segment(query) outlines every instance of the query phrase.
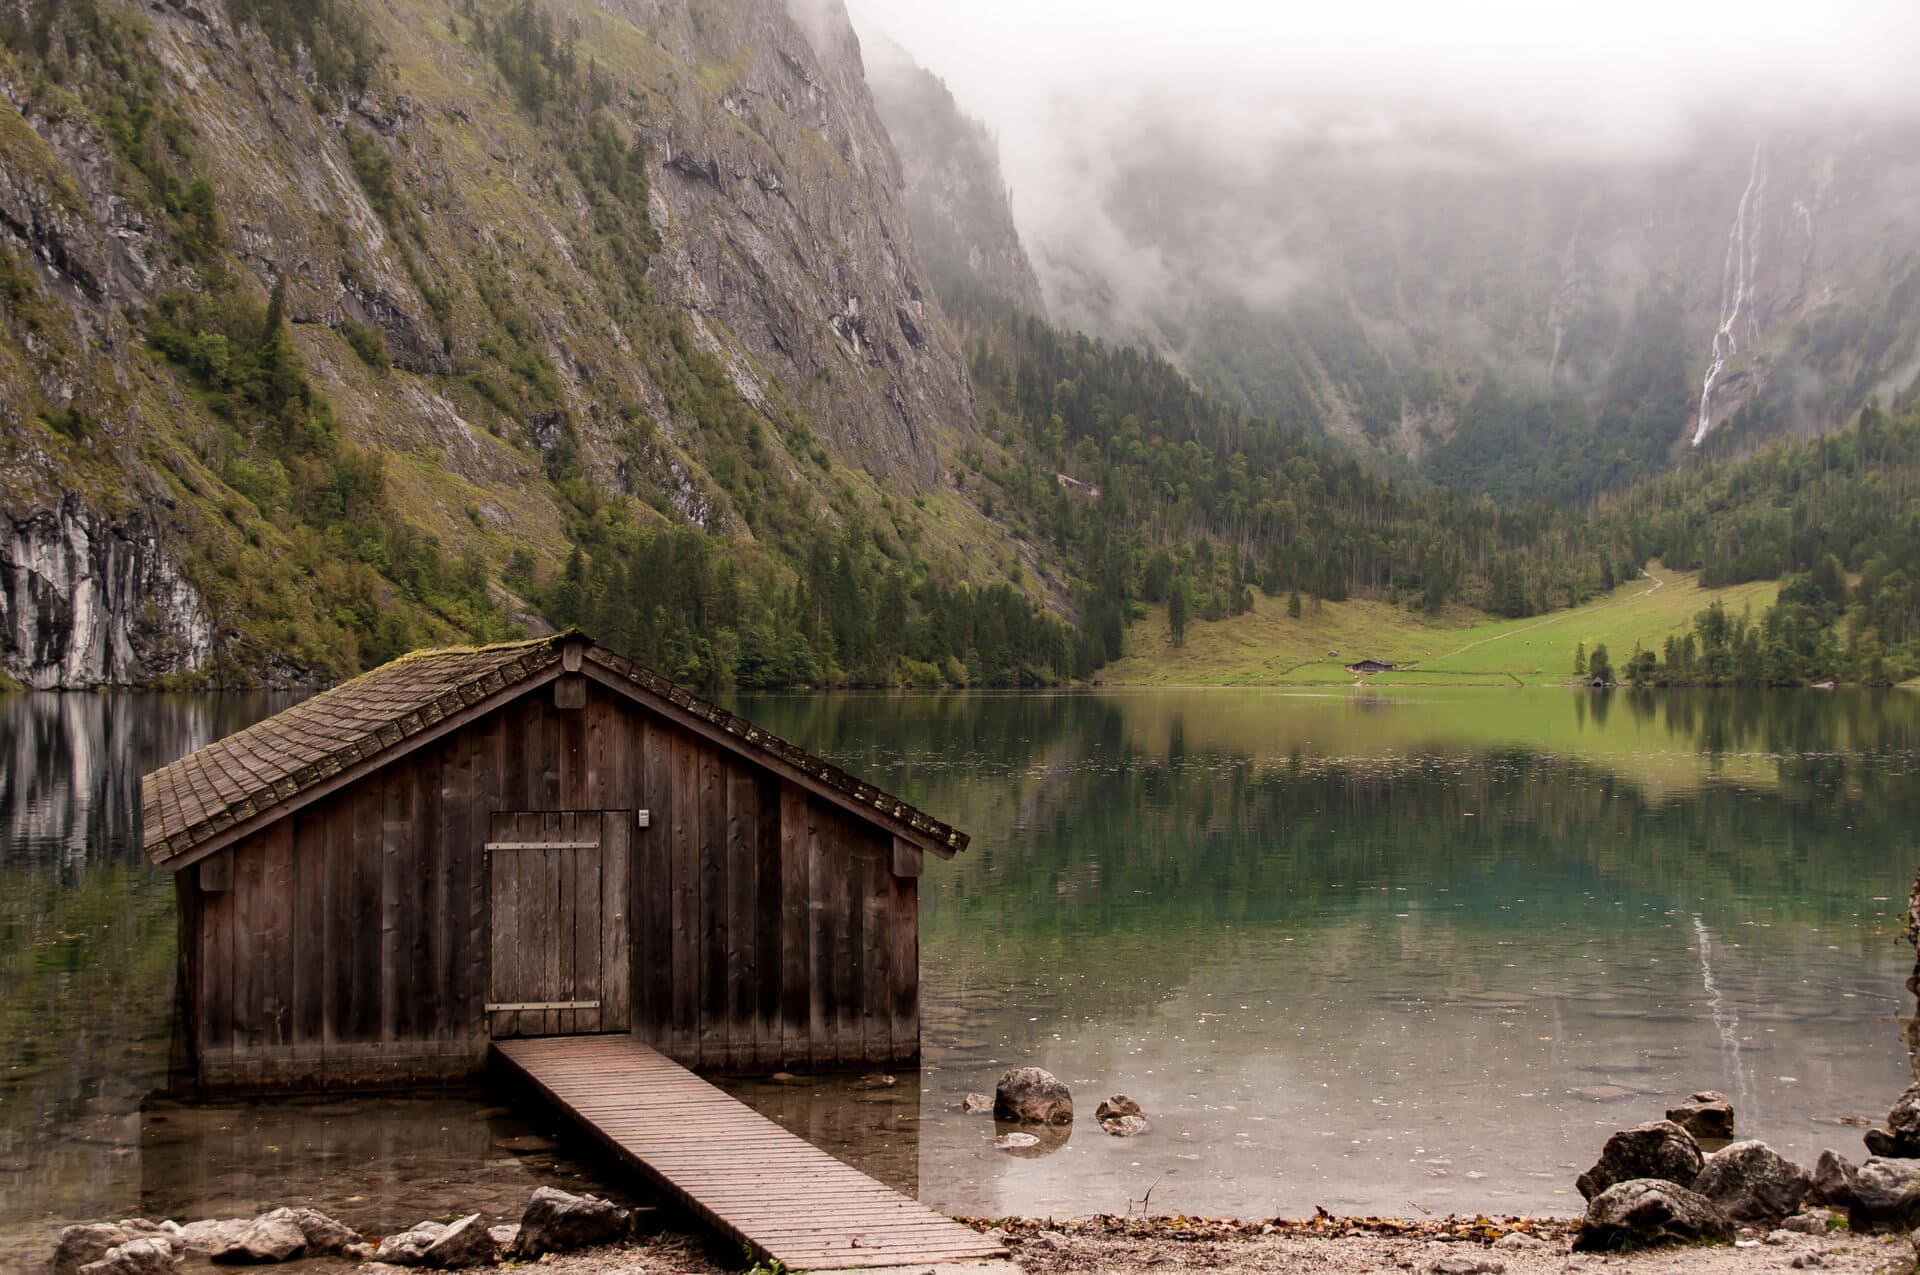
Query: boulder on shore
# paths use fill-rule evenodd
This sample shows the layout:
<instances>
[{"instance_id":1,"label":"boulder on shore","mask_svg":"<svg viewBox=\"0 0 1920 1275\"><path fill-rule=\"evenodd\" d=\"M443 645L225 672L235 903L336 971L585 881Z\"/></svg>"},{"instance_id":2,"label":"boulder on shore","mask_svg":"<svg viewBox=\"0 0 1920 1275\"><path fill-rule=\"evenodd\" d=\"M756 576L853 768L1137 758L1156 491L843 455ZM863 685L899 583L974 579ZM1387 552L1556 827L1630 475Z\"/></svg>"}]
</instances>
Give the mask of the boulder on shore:
<instances>
[{"instance_id":1,"label":"boulder on shore","mask_svg":"<svg viewBox=\"0 0 1920 1275\"><path fill-rule=\"evenodd\" d=\"M343 1223L313 1208L276 1209L266 1216L286 1215L298 1226L305 1238L304 1255L308 1257L345 1255L362 1241L360 1234Z\"/></svg>"},{"instance_id":2,"label":"boulder on shore","mask_svg":"<svg viewBox=\"0 0 1920 1275\"><path fill-rule=\"evenodd\" d=\"M1857 1231L1911 1231L1920 1221L1920 1161L1898 1158L1871 1157L1853 1175L1851 1197L1848 1203L1850 1228Z\"/></svg>"},{"instance_id":3,"label":"boulder on shore","mask_svg":"<svg viewBox=\"0 0 1920 1275\"><path fill-rule=\"evenodd\" d=\"M1572 1247L1575 1251L1600 1252L1683 1243L1731 1243L1736 1225L1713 1202L1683 1186L1666 1179L1633 1179L1613 1184L1591 1199Z\"/></svg>"},{"instance_id":4,"label":"boulder on shore","mask_svg":"<svg viewBox=\"0 0 1920 1275\"><path fill-rule=\"evenodd\" d=\"M1756 1139L1734 1143L1709 1157L1690 1189L1711 1200L1734 1220L1768 1227L1798 1211L1811 1186L1810 1174Z\"/></svg>"},{"instance_id":5,"label":"boulder on shore","mask_svg":"<svg viewBox=\"0 0 1920 1275\"><path fill-rule=\"evenodd\" d=\"M1697 1140L1730 1141L1735 1137L1735 1120L1734 1109L1723 1094L1710 1090L1693 1093L1687 1101L1667 1111L1666 1118L1684 1129Z\"/></svg>"},{"instance_id":6,"label":"boulder on shore","mask_svg":"<svg viewBox=\"0 0 1920 1275\"><path fill-rule=\"evenodd\" d=\"M433 1221L423 1221L404 1231L384 1237L374 1253L375 1262L406 1266L422 1265L427 1251L448 1229L444 1224Z\"/></svg>"},{"instance_id":7,"label":"boulder on shore","mask_svg":"<svg viewBox=\"0 0 1920 1275\"><path fill-rule=\"evenodd\" d=\"M1639 1179L1661 1179L1689 1188L1705 1164L1700 1149L1690 1134L1673 1121L1661 1120L1615 1132L1605 1143L1598 1161L1577 1179L1576 1185L1583 1197L1592 1200L1617 1183Z\"/></svg>"},{"instance_id":8,"label":"boulder on shore","mask_svg":"<svg viewBox=\"0 0 1920 1275\"><path fill-rule=\"evenodd\" d=\"M1857 1170L1853 1164L1832 1150L1823 1150L1818 1157L1812 1174L1808 1198L1809 1202L1846 1208L1851 1206L1854 1193L1854 1182Z\"/></svg>"},{"instance_id":9,"label":"boulder on shore","mask_svg":"<svg viewBox=\"0 0 1920 1275\"><path fill-rule=\"evenodd\" d=\"M993 1114L995 1119L1030 1124L1067 1125L1073 1121L1073 1103L1069 1088L1048 1071L1035 1067L1022 1067L1009 1070L1001 1078L996 1088Z\"/></svg>"},{"instance_id":10,"label":"boulder on shore","mask_svg":"<svg viewBox=\"0 0 1920 1275\"><path fill-rule=\"evenodd\" d=\"M558 1253L615 1242L628 1236L631 1220L628 1211L600 1198L589 1195L574 1195L548 1186L535 1191L522 1217L511 1255L525 1259L536 1259L546 1253Z\"/></svg>"},{"instance_id":11,"label":"boulder on shore","mask_svg":"<svg viewBox=\"0 0 1920 1275\"><path fill-rule=\"evenodd\" d=\"M171 1275L179 1259L168 1237L159 1233L129 1238L125 1243L108 1249L102 1257L79 1268L79 1275Z\"/></svg>"},{"instance_id":12,"label":"boulder on shore","mask_svg":"<svg viewBox=\"0 0 1920 1275\"><path fill-rule=\"evenodd\" d=\"M227 1243L211 1253L211 1259L215 1264L250 1265L284 1262L302 1254L306 1246L306 1234L290 1209L281 1208L257 1217Z\"/></svg>"},{"instance_id":13,"label":"boulder on shore","mask_svg":"<svg viewBox=\"0 0 1920 1275\"><path fill-rule=\"evenodd\" d=\"M496 1255L497 1247L481 1214L476 1212L461 1218L447 1226L438 1238L423 1251L421 1265L444 1269L458 1269L491 1263Z\"/></svg>"},{"instance_id":14,"label":"boulder on shore","mask_svg":"<svg viewBox=\"0 0 1920 1275\"><path fill-rule=\"evenodd\" d=\"M76 1275L82 1266L102 1259L110 1249L123 1245L133 1238L123 1227L110 1223L85 1223L66 1226L59 1234L51 1265L51 1275Z\"/></svg>"}]
</instances>

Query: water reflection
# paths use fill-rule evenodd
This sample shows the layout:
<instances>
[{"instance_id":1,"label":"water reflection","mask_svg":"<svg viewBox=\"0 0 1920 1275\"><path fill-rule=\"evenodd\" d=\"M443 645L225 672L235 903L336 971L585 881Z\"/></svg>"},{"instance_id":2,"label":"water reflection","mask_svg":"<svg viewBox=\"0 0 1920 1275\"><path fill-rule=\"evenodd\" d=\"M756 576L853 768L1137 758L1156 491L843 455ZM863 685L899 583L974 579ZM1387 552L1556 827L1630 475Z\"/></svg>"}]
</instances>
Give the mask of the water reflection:
<instances>
[{"instance_id":1,"label":"water reflection","mask_svg":"<svg viewBox=\"0 0 1920 1275\"><path fill-rule=\"evenodd\" d=\"M1898 922L1920 793L1914 782L1917 702L1908 696L1452 694L1352 697L1196 691L1040 697L888 697L761 700L748 709L776 730L826 746L830 759L900 787L975 834L974 850L929 875L923 948L929 1074L921 1180L930 1202L967 1213L1120 1211L1152 1189L1155 1207L1250 1214L1489 1207L1570 1212L1572 1178L1612 1127L1653 1117L1698 1087L1729 1092L1746 1131L1809 1160L1823 1145L1859 1150L1843 1118L1879 1112L1903 1083ZM1142 1100L1155 1124L1146 1139L1113 1141L1092 1128L1038 1165L993 1150L991 1124L956 1112L960 1096L1024 1062L1047 1066L1073 1084L1083 1108L1117 1090Z\"/></svg>"},{"instance_id":2,"label":"water reflection","mask_svg":"<svg viewBox=\"0 0 1920 1275\"><path fill-rule=\"evenodd\" d=\"M1571 1211L1571 1179L1610 1128L1650 1117L1695 1088L1729 1092L1747 1132L1800 1157L1859 1144L1841 1118L1881 1112L1907 1075L1897 1015L1911 955L1897 940L1919 814L1920 697L1426 692L1384 695L1158 691L1115 694L773 697L741 705L771 728L969 829L974 848L924 876L922 1074L739 1082L740 1096L809 1139L947 1210L971 1214L1117 1212L1149 1196L1155 1209L1248 1214L1470 1208ZM0 1267L9 1265L62 1220L146 1212L200 1216L303 1197L377 1230L458 1207L511 1207L538 1180L605 1182L532 1108L486 1094L185 1109L145 1100L166 1077L175 958L172 888L137 849L137 776L285 703L265 698L48 696L0 698ZM1083 1128L1039 1158L996 1149L994 1121L957 1110L1008 1065L1046 1065L1075 1087ZM1094 1103L1117 1090L1144 1103L1152 1133L1112 1140L1091 1122Z\"/></svg>"}]
</instances>

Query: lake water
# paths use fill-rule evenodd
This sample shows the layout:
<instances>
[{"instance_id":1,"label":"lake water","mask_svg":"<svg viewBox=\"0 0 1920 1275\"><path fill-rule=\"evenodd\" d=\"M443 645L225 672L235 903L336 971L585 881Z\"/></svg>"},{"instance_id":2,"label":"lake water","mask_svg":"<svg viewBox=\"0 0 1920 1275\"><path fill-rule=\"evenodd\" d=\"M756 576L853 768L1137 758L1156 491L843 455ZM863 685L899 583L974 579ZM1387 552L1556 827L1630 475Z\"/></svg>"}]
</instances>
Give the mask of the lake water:
<instances>
[{"instance_id":1,"label":"lake water","mask_svg":"<svg viewBox=\"0 0 1920 1275\"><path fill-rule=\"evenodd\" d=\"M923 1072L887 1085L853 1076L730 1087L822 1145L944 1210L973 1215L1155 1211L1242 1214L1578 1211L1572 1181L1611 1129L1650 1118L1698 1087L1727 1092L1743 1130L1806 1162L1825 1146L1860 1155L1858 1117L1879 1117L1910 1073L1901 1030L1912 952L1899 939L1906 890L1920 856L1920 695L1490 691L1296 694L1233 689L1068 694L760 697L737 706L766 726L969 830L973 847L923 877ZM0 697L0 1267L33 1248L56 1221L131 1215L207 1216L306 1198L375 1232L467 1205L512 1212L539 1181L612 1190L606 1171L538 1113L489 1093L192 1108L148 1099L168 1074L175 972L172 885L137 850L137 776L281 705L265 697ZM1073 1085L1080 1115L1066 1142L1012 1154L992 1148L992 1120L959 1114L959 1099L1022 1064L1043 1065ZM1092 1106L1113 1091L1138 1098L1153 1121L1148 1136L1113 1140L1092 1123Z\"/></svg>"}]
</instances>

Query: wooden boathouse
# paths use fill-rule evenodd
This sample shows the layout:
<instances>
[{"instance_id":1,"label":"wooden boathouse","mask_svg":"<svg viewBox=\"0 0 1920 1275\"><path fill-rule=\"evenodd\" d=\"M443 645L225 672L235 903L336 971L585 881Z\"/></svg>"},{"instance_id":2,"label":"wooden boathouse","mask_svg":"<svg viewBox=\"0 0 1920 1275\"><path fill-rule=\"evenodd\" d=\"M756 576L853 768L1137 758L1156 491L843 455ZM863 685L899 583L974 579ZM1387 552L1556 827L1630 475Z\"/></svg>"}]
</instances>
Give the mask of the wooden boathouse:
<instances>
[{"instance_id":1,"label":"wooden boathouse","mask_svg":"<svg viewBox=\"0 0 1920 1275\"><path fill-rule=\"evenodd\" d=\"M622 1033L670 1060L707 1071L811 1070L915 1064L919 1056L917 886L925 852L951 858L967 836L573 632L530 641L414 653L211 744L143 779L144 848L175 877L179 907L186 1044L198 1084L212 1090L330 1089L456 1080L481 1069L495 1040Z\"/></svg>"}]
</instances>

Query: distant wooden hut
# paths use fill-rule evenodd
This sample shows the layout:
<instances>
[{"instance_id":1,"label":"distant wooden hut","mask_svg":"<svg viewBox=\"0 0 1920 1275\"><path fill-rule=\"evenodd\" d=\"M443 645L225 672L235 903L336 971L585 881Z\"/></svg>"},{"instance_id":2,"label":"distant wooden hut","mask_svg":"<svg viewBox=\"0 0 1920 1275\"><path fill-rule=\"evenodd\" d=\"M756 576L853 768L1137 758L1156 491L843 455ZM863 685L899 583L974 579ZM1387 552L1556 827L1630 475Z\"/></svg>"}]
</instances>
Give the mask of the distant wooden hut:
<instances>
[{"instance_id":1,"label":"distant wooden hut","mask_svg":"<svg viewBox=\"0 0 1920 1275\"><path fill-rule=\"evenodd\" d=\"M1368 658L1345 666L1348 672L1357 675L1370 675L1393 670L1397 667L1395 663Z\"/></svg>"},{"instance_id":2,"label":"distant wooden hut","mask_svg":"<svg viewBox=\"0 0 1920 1275\"><path fill-rule=\"evenodd\" d=\"M709 1070L793 1070L909 1064L919 1057L917 885L925 851L949 858L968 844L964 834L573 633L554 638L408 655L208 746L143 779L144 848L174 875L178 894L187 1046L200 1085L217 1089L337 1088L457 1080L483 1065L490 1038L629 1031L683 1063Z\"/></svg>"}]
</instances>

